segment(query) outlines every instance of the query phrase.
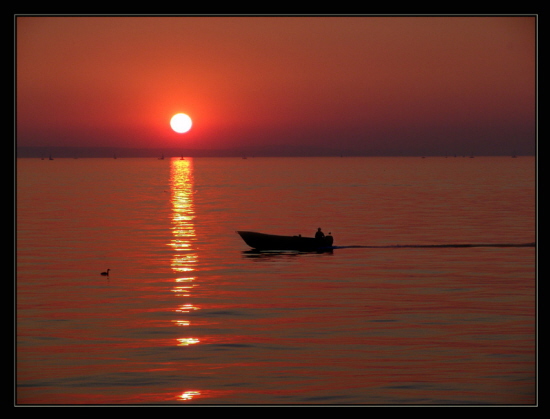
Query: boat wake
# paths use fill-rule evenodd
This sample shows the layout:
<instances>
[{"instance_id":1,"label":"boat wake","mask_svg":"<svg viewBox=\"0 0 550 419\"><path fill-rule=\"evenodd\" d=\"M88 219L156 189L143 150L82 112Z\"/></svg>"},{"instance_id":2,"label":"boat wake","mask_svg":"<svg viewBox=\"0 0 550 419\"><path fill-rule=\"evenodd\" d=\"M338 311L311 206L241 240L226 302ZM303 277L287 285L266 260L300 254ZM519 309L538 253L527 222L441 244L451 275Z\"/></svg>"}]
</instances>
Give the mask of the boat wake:
<instances>
[{"instance_id":1,"label":"boat wake","mask_svg":"<svg viewBox=\"0 0 550 419\"><path fill-rule=\"evenodd\" d=\"M334 249L355 248L368 248L372 249L381 248L461 248L484 247L535 247L535 242L529 243L511 243L479 244L446 244L424 245L417 245L413 244L407 245L379 245L375 246L371 245L335 246L331 247Z\"/></svg>"},{"instance_id":2,"label":"boat wake","mask_svg":"<svg viewBox=\"0 0 550 419\"><path fill-rule=\"evenodd\" d=\"M363 245L341 246L333 246L320 248L313 251L283 250L262 250L254 249L243 251L243 256L250 258L269 258L278 256L281 257L289 257L307 253L332 254L335 249L350 249L354 248L367 249L396 249L419 248L474 248L478 247L493 248L507 248L530 247L534 247L537 245L534 243L507 243L485 244L448 244L426 245Z\"/></svg>"}]
</instances>

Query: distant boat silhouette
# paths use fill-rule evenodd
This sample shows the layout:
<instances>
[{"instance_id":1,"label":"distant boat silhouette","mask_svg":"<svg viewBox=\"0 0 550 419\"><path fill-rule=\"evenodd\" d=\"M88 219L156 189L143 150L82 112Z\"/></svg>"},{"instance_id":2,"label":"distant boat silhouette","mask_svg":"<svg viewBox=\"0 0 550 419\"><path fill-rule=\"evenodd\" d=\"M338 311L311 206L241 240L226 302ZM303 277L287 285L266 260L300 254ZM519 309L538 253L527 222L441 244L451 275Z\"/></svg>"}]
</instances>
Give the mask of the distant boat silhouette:
<instances>
[{"instance_id":1,"label":"distant boat silhouette","mask_svg":"<svg viewBox=\"0 0 550 419\"><path fill-rule=\"evenodd\" d=\"M50 160L54 160L50 154L49 159Z\"/></svg>"},{"instance_id":2,"label":"distant boat silhouette","mask_svg":"<svg viewBox=\"0 0 550 419\"><path fill-rule=\"evenodd\" d=\"M109 273L110 269L107 269L107 271L101 273L102 276L109 276Z\"/></svg>"},{"instance_id":3,"label":"distant boat silhouette","mask_svg":"<svg viewBox=\"0 0 550 419\"><path fill-rule=\"evenodd\" d=\"M163 153L161 157L159 157L159 160L164 160L164 156Z\"/></svg>"}]
</instances>

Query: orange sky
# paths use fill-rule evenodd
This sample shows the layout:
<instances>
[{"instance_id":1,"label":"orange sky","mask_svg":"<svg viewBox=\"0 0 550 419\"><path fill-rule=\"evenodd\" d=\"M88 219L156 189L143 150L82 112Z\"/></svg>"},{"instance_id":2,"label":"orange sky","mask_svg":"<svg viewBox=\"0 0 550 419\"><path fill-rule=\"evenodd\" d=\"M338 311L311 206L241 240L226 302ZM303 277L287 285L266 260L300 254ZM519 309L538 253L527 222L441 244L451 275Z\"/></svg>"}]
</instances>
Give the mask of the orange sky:
<instances>
[{"instance_id":1,"label":"orange sky","mask_svg":"<svg viewBox=\"0 0 550 419\"><path fill-rule=\"evenodd\" d=\"M43 17L17 16L16 21L17 145L224 148L236 146L300 144L391 155L443 153L510 154L535 152L536 48L536 17ZM190 114L195 125L187 134L175 134L168 123L172 115L179 112Z\"/></svg>"}]
</instances>

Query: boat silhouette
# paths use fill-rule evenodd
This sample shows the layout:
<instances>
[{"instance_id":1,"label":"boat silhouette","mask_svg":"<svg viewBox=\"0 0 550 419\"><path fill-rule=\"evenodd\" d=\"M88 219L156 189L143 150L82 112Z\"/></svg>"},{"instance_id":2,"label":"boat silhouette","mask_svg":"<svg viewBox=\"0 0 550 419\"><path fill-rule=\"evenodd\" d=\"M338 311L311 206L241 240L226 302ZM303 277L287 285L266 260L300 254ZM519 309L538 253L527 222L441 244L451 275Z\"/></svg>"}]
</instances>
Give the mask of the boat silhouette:
<instances>
[{"instance_id":1,"label":"boat silhouette","mask_svg":"<svg viewBox=\"0 0 550 419\"><path fill-rule=\"evenodd\" d=\"M301 235L289 236L268 234L249 231L237 231L237 232L245 242L247 245L256 250L287 250L310 251L315 251L332 249L333 243L333 238L330 234L324 237L319 239L311 237L302 237Z\"/></svg>"}]
</instances>

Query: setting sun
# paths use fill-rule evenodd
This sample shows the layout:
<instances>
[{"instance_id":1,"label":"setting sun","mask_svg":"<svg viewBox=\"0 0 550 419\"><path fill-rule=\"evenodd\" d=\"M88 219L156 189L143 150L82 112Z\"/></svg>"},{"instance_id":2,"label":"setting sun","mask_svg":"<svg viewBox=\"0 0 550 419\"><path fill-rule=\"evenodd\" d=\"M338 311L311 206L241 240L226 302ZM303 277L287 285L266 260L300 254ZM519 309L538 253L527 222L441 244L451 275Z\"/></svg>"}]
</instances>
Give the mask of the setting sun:
<instances>
[{"instance_id":1,"label":"setting sun","mask_svg":"<svg viewBox=\"0 0 550 419\"><path fill-rule=\"evenodd\" d=\"M179 113L174 115L171 119L170 124L173 130L178 133L184 133L190 130L192 125L192 121L190 117L183 113Z\"/></svg>"}]
</instances>

